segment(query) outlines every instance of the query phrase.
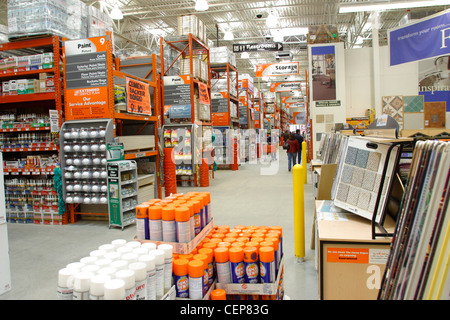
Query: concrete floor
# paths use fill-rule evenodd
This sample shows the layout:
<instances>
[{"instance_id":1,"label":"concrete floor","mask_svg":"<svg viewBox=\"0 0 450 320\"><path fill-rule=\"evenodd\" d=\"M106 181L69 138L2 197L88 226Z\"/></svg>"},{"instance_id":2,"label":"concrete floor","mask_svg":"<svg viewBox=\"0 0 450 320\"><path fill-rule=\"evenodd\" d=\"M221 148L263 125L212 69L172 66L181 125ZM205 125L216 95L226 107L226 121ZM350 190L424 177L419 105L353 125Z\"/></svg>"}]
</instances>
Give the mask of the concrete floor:
<instances>
[{"instance_id":1,"label":"concrete floor","mask_svg":"<svg viewBox=\"0 0 450 320\"><path fill-rule=\"evenodd\" d=\"M275 174L269 175L261 175L268 169L268 165L258 163L241 165L238 171L221 170L216 171L214 180L210 180L210 188L178 188L178 192L184 193L198 189L211 192L213 218L217 225L278 225L283 227L283 242L285 258L285 272L284 277L285 293L293 300L319 300L318 287L318 277L314 261L314 250L310 250L312 225L314 213L314 201L309 173L308 183L305 187L305 257L303 262L298 262L295 255L293 220L293 185L292 172L288 172L286 151L279 149L279 161L272 163ZM101 245L118 238L132 240L136 233L134 224L122 230L118 228L108 229L108 222L83 220L73 224L61 226L26 225L8 224L8 230L12 284L12 290L0 296L0 300L56 300L57 271L69 263L78 261Z\"/></svg>"}]
</instances>

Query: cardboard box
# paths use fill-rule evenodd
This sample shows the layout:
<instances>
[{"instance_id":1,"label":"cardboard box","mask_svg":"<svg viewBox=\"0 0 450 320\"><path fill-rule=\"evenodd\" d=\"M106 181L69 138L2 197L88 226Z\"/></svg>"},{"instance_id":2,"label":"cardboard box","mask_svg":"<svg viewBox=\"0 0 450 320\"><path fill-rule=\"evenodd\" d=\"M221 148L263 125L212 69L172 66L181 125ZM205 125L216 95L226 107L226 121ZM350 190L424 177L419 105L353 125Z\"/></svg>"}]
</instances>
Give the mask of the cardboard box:
<instances>
[{"instance_id":1,"label":"cardboard box","mask_svg":"<svg viewBox=\"0 0 450 320\"><path fill-rule=\"evenodd\" d=\"M156 241L141 239L136 239L138 238L134 239L141 242L141 243L145 243L149 242L152 243L156 243L157 245L165 243L169 244L173 246L173 253L176 254L188 254L192 252L192 251L204 238L213 228L214 224L214 219L211 219L210 223L203 228L203 229L194 239L187 243L171 242Z\"/></svg>"},{"instance_id":2,"label":"cardboard box","mask_svg":"<svg viewBox=\"0 0 450 320\"><path fill-rule=\"evenodd\" d=\"M10 87L9 82L10 81L3 81L2 84L2 91L3 95L5 95L9 94Z\"/></svg>"},{"instance_id":3,"label":"cardboard box","mask_svg":"<svg viewBox=\"0 0 450 320\"><path fill-rule=\"evenodd\" d=\"M27 94L28 82L26 79L18 79L17 81L16 79L17 87L17 94Z\"/></svg>"},{"instance_id":4,"label":"cardboard box","mask_svg":"<svg viewBox=\"0 0 450 320\"><path fill-rule=\"evenodd\" d=\"M275 282L271 283L259 283L255 284L245 283L239 284L233 283L227 284L216 282L216 288L225 290L227 295L234 295L232 294L241 295L277 295L278 293L279 285L284 273L284 257L282 257L279 266L277 277Z\"/></svg>"}]
</instances>

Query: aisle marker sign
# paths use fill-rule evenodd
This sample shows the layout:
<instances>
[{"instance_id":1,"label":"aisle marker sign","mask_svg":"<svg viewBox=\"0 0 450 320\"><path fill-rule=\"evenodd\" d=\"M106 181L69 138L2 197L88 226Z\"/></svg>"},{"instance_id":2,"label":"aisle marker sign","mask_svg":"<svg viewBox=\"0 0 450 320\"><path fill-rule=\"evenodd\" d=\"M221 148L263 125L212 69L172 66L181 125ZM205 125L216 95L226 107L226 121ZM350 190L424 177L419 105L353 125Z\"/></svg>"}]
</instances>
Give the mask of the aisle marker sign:
<instances>
[{"instance_id":1,"label":"aisle marker sign","mask_svg":"<svg viewBox=\"0 0 450 320\"><path fill-rule=\"evenodd\" d=\"M300 71L299 62L284 62L286 63L265 64L261 64L256 66L256 77L275 76L300 75Z\"/></svg>"},{"instance_id":2,"label":"aisle marker sign","mask_svg":"<svg viewBox=\"0 0 450 320\"><path fill-rule=\"evenodd\" d=\"M66 120L75 120L97 118L109 118L108 101L108 94L107 51L107 36L85 39L64 41L64 46L65 94L66 112L65 116Z\"/></svg>"},{"instance_id":3,"label":"aisle marker sign","mask_svg":"<svg viewBox=\"0 0 450 320\"><path fill-rule=\"evenodd\" d=\"M233 52L235 53L250 52L256 52L277 51L282 51L283 49L283 44L276 42L269 42L265 43L261 43L243 44L234 44L233 47Z\"/></svg>"},{"instance_id":4,"label":"aisle marker sign","mask_svg":"<svg viewBox=\"0 0 450 320\"><path fill-rule=\"evenodd\" d=\"M127 77L126 80L127 107L127 112L132 113L143 114L152 116L150 97L150 88L149 84L142 81L140 81Z\"/></svg>"}]
</instances>

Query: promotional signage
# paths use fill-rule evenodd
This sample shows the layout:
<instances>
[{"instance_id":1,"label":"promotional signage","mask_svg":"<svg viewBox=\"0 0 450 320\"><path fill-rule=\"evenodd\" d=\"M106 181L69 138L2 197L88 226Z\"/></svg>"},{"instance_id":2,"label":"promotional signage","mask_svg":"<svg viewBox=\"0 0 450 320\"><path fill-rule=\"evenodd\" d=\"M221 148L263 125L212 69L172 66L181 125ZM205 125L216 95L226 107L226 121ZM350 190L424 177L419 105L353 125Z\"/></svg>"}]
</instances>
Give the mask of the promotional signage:
<instances>
[{"instance_id":1,"label":"promotional signage","mask_svg":"<svg viewBox=\"0 0 450 320\"><path fill-rule=\"evenodd\" d=\"M436 14L411 24L388 31L389 40L390 60L391 66L409 62L416 61L448 54L450 54L450 10L446 10L441 13Z\"/></svg>"},{"instance_id":2,"label":"promotional signage","mask_svg":"<svg viewBox=\"0 0 450 320\"><path fill-rule=\"evenodd\" d=\"M206 84L199 82L199 99L200 103L206 104L210 104L210 100L208 90L208 88Z\"/></svg>"},{"instance_id":3,"label":"promotional signage","mask_svg":"<svg viewBox=\"0 0 450 320\"><path fill-rule=\"evenodd\" d=\"M296 97L298 96L284 96L286 97L281 97L282 103L289 104L296 103L300 103L304 102L304 97L302 96Z\"/></svg>"},{"instance_id":4,"label":"promotional signage","mask_svg":"<svg viewBox=\"0 0 450 320\"><path fill-rule=\"evenodd\" d=\"M107 46L107 36L84 39L65 41L64 46L65 60L64 58L65 78L65 94L66 112L65 116L66 120L75 120L97 118L109 118L108 97Z\"/></svg>"},{"instance_id":5,"label":"promotional signage","mask_svg":"<svg viewBox=\"0 0 450 320\"><path fill-rule=\"evenodd\" d=\"M212 121L214 126L229 126L228 113L228 92L215 92L211 94L211 101Z\"/></svg>"},{"instance_id":6,"label":"promotional signage","mask_svg":"<svg viewBox=\"0 0 450 320\"><path fill-rule=\"evenodd\" d=\"M302 83L300 82L284 82L280 83L272 83L270 86L270 92L280 92L297 91L301 91L302 89Z\"/></svg>"},{"instance_id":7,"label":"promotional signage","mask_svg":"<svg viewBox=\"0 0 450 320\"><path fill-rule=\"evenodd\" d=\"M299 62L288 62L284 63L266 64L257 65L256 68L256 77L273 76L299 75L300 70L299 69Z\"/></svg>"},{"instance_id":8,"label":"promotional signage","mask_svg":"<svg viewBox=\"0 0 450 320\"><path fill-rule=\"evenodd\" d=\"M280 43L270 42L267 43L262 43L256 44L258 43L248 44L234 44L233 47L233 52L235 53L248 52L254 52L275 51L282 51L284 46Z\"/></svg>"},{"instance_id":9,"label":"promotional signage","mask_svg":"<svg viewBox=\"0 0 450 320\"><path fill-rule=\"evenodd\" d=\"M131 113L135 113L148 115L152 114L151 108L150 95L150 87L148 83L147 83L130 78L126 77L126 82L127 107L127 112Z\"/></svg>"},{"instance_id":10,"label":"promotional signage","mask_svg":"<svg viewBox=\"0 0 450 320\"><path fill-rule=\"evenodd\" d=\"M191 94L190 75L185 75L183 76L167 76L163 77L164 85L164 116L170 119L191 118Z\"/></svg>"}]
</instances>

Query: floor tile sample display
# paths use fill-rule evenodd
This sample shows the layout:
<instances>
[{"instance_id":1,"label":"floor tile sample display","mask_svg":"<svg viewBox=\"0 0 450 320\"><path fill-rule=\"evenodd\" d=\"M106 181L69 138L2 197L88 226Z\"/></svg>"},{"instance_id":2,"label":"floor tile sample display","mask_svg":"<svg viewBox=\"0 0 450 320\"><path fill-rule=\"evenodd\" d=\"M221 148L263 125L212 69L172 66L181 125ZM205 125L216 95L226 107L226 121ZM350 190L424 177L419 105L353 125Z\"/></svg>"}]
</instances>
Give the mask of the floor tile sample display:
<instances>
[{"instance_id":1,"label":"floor tile sample display","mask_svg":"<svg viewBox=\"0 0 450 320\"><path fill-rule=\"evenodd\" d=\"M401 130L403 129L403 125L404 105L403 96L383 96L382 99L382 110L383 114L386 114L392 117L397 121L399 125Z\"/></svg>"},{"instance_id":2,"label":"floor tile sample display","mask_svg":"<svg viewBox=\"0 0 450 320\"><path fill-rule=\"evenodd\" d=\"M425 102L424 107L424 124L425 128L445 128L446 114L446 102Z\"/></svg>"},{"instance_id":3,"label":"floor tile sample display","mask_svg":"<svg viewBox=\"0 0 450 320\"><path fill-rule=\"evenodd\" d=\"M405 113L404 116L404 129L414 129L412 130L419 129L424 129L424 113L422 112L420 113Z\"/></svg>"},{"instance_id":4,"label":"floor tile sample display","mask_svg":"<svg viewBox=\"0 0 450 320\"><path fill-rule=\"evenodd\" d=\"M420 95L416 96L403 96L404 102L404 113L412 113L423 112L424 110L424 96ZM406 118L405 121L406 123Z\"/></svg>"},{"instance_id":5,"label":"floor tile sample display","mask_svg":"<svg viewBox=\"0 0 450 320\"><path fill-rule=\"evenodd\" d=\"M350 137L342 158L335 181L335 186L333 186L333 198L336 206L359 215L368 219L372 219L381 185L383 169L386 159L389 146L385 144L376 144L372 143L368 145L368 140L358 137ZM388 166L384 181L382 188L382 193L378 208L376 222L380 221L386 199L386 191L391 182L393 175L395 161L398 151L398 147L394 147L388 160Z\"/></svg>"}]
</instances>

